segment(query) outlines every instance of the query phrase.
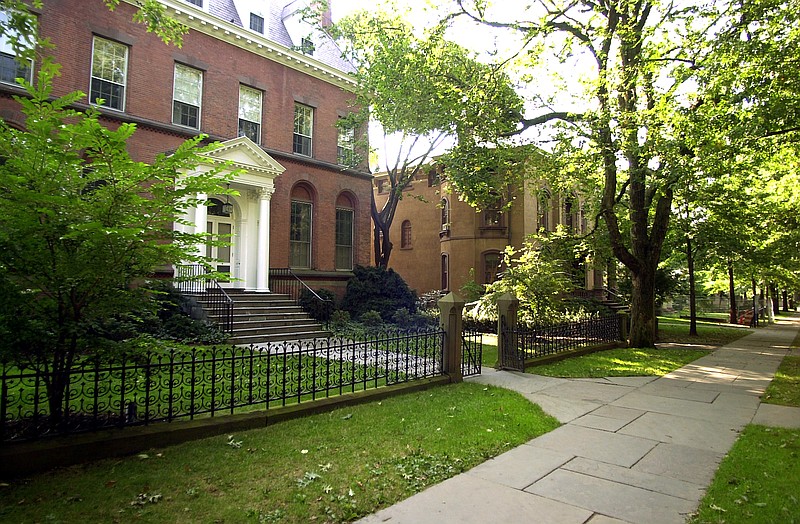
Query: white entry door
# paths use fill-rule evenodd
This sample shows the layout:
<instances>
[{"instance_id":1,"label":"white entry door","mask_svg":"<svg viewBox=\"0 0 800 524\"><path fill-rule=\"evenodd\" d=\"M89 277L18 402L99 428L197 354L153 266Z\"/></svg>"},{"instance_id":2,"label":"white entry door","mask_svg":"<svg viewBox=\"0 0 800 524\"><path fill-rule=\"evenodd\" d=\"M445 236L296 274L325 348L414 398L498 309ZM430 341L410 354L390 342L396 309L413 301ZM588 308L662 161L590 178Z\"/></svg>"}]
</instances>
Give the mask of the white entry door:
<instances>
[{"instance_id":1,"label":"white entry door","mask_svg":"<svg viewBox=\"0 0 800 524\"><path fill-rule=\"evenodd\" d=\"M214 216L209 216L207 223L207 232L213 234L213 238L225 241L229 244L223 246L213 245L206 245L206 256L216 271L230 274L234 265L232 245L229 243L233 242L234 226L233 222L230 217ZM220 284L224 286L230 285L230 281L220 281Z\"/></svg>"}]
</instances>

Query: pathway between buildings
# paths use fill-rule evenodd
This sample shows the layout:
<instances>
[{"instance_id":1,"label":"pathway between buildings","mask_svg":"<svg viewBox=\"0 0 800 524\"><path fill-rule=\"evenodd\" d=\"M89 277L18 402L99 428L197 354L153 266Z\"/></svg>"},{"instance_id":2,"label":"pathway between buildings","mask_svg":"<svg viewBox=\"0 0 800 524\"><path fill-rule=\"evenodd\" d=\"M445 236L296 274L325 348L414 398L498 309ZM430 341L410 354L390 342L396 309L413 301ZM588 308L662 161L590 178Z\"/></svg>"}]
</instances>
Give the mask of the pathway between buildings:
<instances>
[{"instance_id":1,"label":"pathway between buildings","mask_svg":"<svg viewBox=\"0 0 800 524\"><path fill-rule=\"evenodd\" d=\"M395 505L360 520L361 524L386 523L578 523L682 523L697 507L720 462L746 424L752 422L766 425L800 427L800 409L759 404L760 398L800 328L800 315L753 333L661 378L645 377L594 379L558 379L484 368L483 374L469 380L515 389L565 424L561 427Z\"/></svg>"}]
</instances>

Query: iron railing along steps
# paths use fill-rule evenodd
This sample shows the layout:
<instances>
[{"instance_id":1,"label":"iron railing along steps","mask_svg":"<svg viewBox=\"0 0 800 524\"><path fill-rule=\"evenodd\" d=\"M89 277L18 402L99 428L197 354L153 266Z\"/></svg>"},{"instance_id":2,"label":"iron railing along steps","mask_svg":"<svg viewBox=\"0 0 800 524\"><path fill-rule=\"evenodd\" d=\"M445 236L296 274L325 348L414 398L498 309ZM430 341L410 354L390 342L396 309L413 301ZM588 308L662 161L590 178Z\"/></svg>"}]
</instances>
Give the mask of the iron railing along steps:
<instances>
[{"instance_id":1,"label":"iron railing along steps","mask_svg":"<svg viewBox=\"0 0 800 524\"><path fill-rule=\"evenodd\" d=\"M287 294L258 293L230 290L229 295L233 301L232 313L233 317L230 343L244 345L290 340L323 337L330 335L323 326L311 319L299 305ZM202 306L207 303L207 297L200 293L193 296ZM208 319L215 321L220 320L216 315L209 314Z\"/></svg>"}]
</instances>

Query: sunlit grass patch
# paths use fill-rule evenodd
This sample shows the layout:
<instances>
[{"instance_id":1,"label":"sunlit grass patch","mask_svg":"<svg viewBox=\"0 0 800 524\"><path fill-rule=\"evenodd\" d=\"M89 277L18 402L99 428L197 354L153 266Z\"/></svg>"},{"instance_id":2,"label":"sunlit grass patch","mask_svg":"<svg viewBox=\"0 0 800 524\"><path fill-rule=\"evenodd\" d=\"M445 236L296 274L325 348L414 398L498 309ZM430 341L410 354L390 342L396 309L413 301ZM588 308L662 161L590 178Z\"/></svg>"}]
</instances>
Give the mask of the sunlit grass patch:
<instances>
[{"instance_id":1,"label":"sunlit grass patch","mask_svg":"<svg viewBox=\"0 0 800 524\"><path fill-rule=\"evenodd\" d=\"M708 350L676 348L656 349L620 348L601 351L586 355L568 358L554 363L529 367L525 370L531 373L555 377L576 378L590 378L632 376L662 376L691 362L707 354Z\"/></svg>"},{"instance_id":2,"label":"sunlit grass patch","mask_svg":"<svg viewBox=\"0 0 800 524\"><path fill-rule=\"evenodd\" d=\"M766 403L800 407L800 356L786 356L783 360L773 380L768 387L762 400Z\"/></svg>"},{"instance_id":3,"label":"sunlit grass patch","mask_svg":"<svg viewBox=\"0 0 800 524\"><path fill-rule=\"evenodd\" d=\"M683 343L701 345L720 346L725 345L753 332L753 330L743 326L736 326L727 324L721 325L716 323L697 321L698 336L689 336L689 319L682 319L659 317L658 342Z\"/></svg>"}]
</instances>

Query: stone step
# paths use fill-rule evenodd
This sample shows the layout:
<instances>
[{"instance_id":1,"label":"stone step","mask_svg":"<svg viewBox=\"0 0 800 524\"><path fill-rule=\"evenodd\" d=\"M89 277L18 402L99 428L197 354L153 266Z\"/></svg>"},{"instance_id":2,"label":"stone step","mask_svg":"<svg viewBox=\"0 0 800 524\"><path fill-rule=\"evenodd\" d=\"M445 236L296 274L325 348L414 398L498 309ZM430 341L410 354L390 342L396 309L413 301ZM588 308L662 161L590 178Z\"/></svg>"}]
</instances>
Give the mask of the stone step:
<instances>
[{"instance_id":1,"label":"stone step","mask_svg":"<svg viewBox=\"0 0 800 524\"><path fill-rule=\"evenodd\" d=\"M254 335L291 335L296 332L320 331L324 331L321 324L310 322L305 323L297 323L282 325L265 325L242 328L234 326L233 338L236 338ZM283 340L288 338L285 336Z\"/></svg>"},{"instance_id":2,"label":"stone step","mask_svg":"<svg viewBox=\"0 0 800 524\"><path fill-rule=\"evenodd\" d=\"M330 333L325 331L297 331L290 334L277 334L263 335L241 336L234 336L229 341L234 344L239 345L255 345L273 343L296 340L301 340L317 338L326 338L330 336Z\"/></svg>"}]
</instances>

